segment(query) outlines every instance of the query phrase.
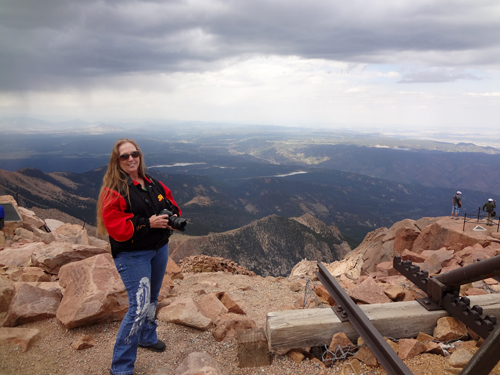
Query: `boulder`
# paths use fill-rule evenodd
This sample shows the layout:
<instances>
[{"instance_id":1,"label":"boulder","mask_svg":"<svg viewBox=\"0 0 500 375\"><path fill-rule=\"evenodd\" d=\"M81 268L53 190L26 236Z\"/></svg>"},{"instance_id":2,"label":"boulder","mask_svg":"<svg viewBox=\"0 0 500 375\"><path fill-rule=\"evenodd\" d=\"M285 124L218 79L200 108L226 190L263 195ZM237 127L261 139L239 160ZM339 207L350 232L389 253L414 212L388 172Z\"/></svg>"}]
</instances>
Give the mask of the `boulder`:
<instances>
[{"instance_id":1,"label":"boulder","mask_svg":"<svg viewBox=\"0 0 500 375\"><path fill-rule=\"evenodd\" d=\"M51 280L49 276L40 268L36 267L24 267L23 269L23 273L19 276L19 281L28 282L51 282Z\"/></svg>"},{"instance_id":2,"label":"boulder","mask_svg":"<svg viewBox=\"0 0 500 375\"><path fill-rule=\"evenodd\" d=\"M0 267L5 266L9 266L22 267L29 266L31 261L31 256L33 252L46 245L42 242L38 242L20 245L13 246L2 251L0 251Z\"/></svg>"},{"instance_id":3,"label":"boulder","mask_svg":"<svg viewBox=\"0 0 500 375\"><path fill-rule=\"evenodd\" d=\"M427 257L420 254L415 253L407 249L406 249L402 252L401 257L401 258L403 261L407 260L411 261L413 263L423 263L427 258Z\"/></svg>"},{"instance_id":4,"label":"boulder","mask_svg":"<svg viewBox=\"0 0 500 375\"><path fill-rule=\"evenodd\" d=\"M15 235L13 239L14 241L27 240L31 242L42 242L42 240L35 235L32 231L22 228L17 228L15 231Z\"/></svg>"},{"instance_id":5,"label":"boulder","mask_svg":"<svg viewBox=\"0 0 500 375\"><path fill-rule=\"evenodd\" d=\"M175 375L222 375L223 373L221 369L215 360L210 357L206 352L193 352L188 355L179 366L175 371Z\"/></svg>"},{"instance_id":6,"label":"boulder","mask_svg":"<svg viewBox=\"0 0 500 375\"><path fill-rule=\"evenodd\" d=\"M237 337L237 331L256 328L256 324L254 320L246 316L242 316L238 314L227 313L215 322L215 329L213 330L213 334L214 338L218 341L228 340Z\"/></svg>"},{"instance_id":7,"label":"boulder","mask_svg":"<svg viewBox=\"0 0 500 375\"><path fill-rule=\"evenodd\" d=\"M420 233L420 230L416 227L402 227L397 230L395 235L394 242L394 255L401 255L404 249L411 250L414 242Z\"/></svg>"},{"instance_id":8,"label":"boulder","mask_svg":"<svg viewBox=\"0 0 500 375\"><path fill-rule=\"evenodd\" d=\"M317 261L308 261L307 259L303 259L293 267L288 278L291 280L296 279L313 279L311 280L317 279L316 274L318 270Z\"/></svg>"},{"instance_id":9,"label":"boulder","mask_svg":"<svg viewBox=\"0 0 500 375\"><path fill-rule=\"evenodd\" d=\"M454 258L454 252L453 250L449 250L445 247L442 248L438 250L424 250L419 254L425 258L429 258L433 256L435 256L440 263L448 262L449 261Z\"/></svg>"},{"instance_id":10,"label":"boulder","mask_svg":"<svg viewBox=\"0 0 500 375\"><path fill-rule=\"evenodd\" d=\"M11 327L27 323L51 318L55 316L62 297L61 291L50 291L22 282L16 282L14 285L15 292L3 323L4 327Z\"/></svg>"},{"instance_id":11,"label":"boulder","mask_svg":"<svg viewBox=\"0 0 500 375\"><path fill-rule=\"evenodd\" d=\"M98 247L106 250L106 251L111 253L111 247L109 241L102 240L92 236L89 236L91 246Z\"/></svg>"},{"instance_id":12,"label":"boulder","mask_svg":"<svg viewBox=\"0 0 500 375\"><path fill-rule=\"evenodd\" d=\"M445 217L438 220L432 224L425 227L414 242L412 249L413 252L420 253L425 250L439 249L443 247L452 247L452 245L458 245L460 249L454 248L454 250L459 250L477 243L482 245L486 245L490 243L485 234L481 232L472 231L472 224L463 231L463 225L457 225L456 220L450 220L449 217Z\"/></svg>"},{"instance_id":13,"label":"boulder","mask_svg":"<svg viewBox=\"0 0 500 375\"><path fill-rule=\"evenodd\" d=\"M14 295L14 287L12 283L7 279L0 277L0 313L5 312L7 311Z\"/></svg>"},{"instance_id":14,"label":"boulder","mask_svg":"<svg viewBox=\"0 0 500 375\"><path fill-rule=\"evenodd\" d=\"M38 329L18 328L8 328L2 327L0 330L0 345L14 346L19 348L22 352L26 352L36 341L40 339L40 332Z\"/></svg>"},{"instance_id":15,"label":"boulder","mask_svg":"<svg viewBox=\"0 0 500 375\"><path fill-rule=\"evenodd\" d=\"M43 230L35 228L31 228L32 231L35 236L39 238L45 243L47 244L52 242L55 241L55 237L53 233L51 232L47 232Z\"/></svg>"},{"instance_id":16,"label":"boulder","mask_svg":"<svg viewBox=\"0 0 500 375\"><path fill-rule=\"evenodd\" d=\"M57 241L73 243L74 244L86 245L88 246L91 244L90 239L86 230L81 225L71 224L63 224L56 229L53 233Z\"/></svg>"},{"instance_id":17,"label":"boulder","mask_svg":"<svg viewBox=\"0 0 500 375\"><path fill-rule=\"evenodd\" d=\"M126 290L110 254L100 254L84 260L67 264L61 267L59 274L59 283L65 289L63 298L57 312L57 317L67 328L71 328L99 323L121 320L128 310L128 302Z\"/></svg>"},{"instance_id":18,"label":"boulder","mask_svg":"<svg viewBox=\"0 0 500 375\"><path fill-rule=\"evenodd\" d=\"M23 224L27 224L35 228L40 228L42 227L46 224L43 220L36 216L35 212L34 212L23 207L17 207L17 210L21 217L23 221Z\"/></svg>"},{"instance_id":19,"label":"boulder","mask_svg":"<svg viewBox=\"0 0 500 375\"><path fill-rule=\"evenodd\" d=\"M89 258L99 254L104 254L108 252L105 249L88 245L87 246L66 242L56 241L47 245L40 247L34 251L31 256L31 262L33 265L41 268L50 274L57 275L60 269L63 265Z\"/></svg>"},{"instance_id":20,"label":"boulder","mask_svg":"<svg viewBox=\"0 0 500 375\"><path fill-rule=\"evenodd\" d=\"M171 304L160 309L157 314L158 320L183 325L202 330L208 330L212 325L212 321L203 314L198 303L192 299L187 297L182 297L174 300Z\"/></svg>"},{"instance_id":21,"label":"boulder","mask_svg":"<svg viewBox=\"0 0 500 375\"><path fill-rule=\"evenodd\" d=\"M215 293L209 293L200 298L198 302L200 309L201 313L213 321L215 321L221 316L227 313L228 309L224 305L217 297Z\"/></svg>"}]
</instances>

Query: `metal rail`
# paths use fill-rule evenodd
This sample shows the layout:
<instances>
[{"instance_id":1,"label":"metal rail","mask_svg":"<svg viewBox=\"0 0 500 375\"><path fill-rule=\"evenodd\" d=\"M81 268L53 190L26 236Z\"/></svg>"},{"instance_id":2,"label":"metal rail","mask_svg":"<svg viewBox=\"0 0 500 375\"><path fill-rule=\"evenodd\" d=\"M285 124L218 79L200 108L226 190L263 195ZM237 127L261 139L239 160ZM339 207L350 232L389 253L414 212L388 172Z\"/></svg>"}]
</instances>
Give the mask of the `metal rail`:
<instances>
[{"instance_id":1,"label":"metal rail","mask_svg":"<svg viewBox=\"0 0 500 375\"><path fill-rule=\"evenodd\" d=\"M402 360L389 345L377 329L373 325L362 311L347 294L322 263L318 263L319 270L317 273L318 278L332 296L338 305L333 308L343 310L349 321L367 344L370 349L389 375L412 375L412 373Z\"/></svg>"}]
</instances>

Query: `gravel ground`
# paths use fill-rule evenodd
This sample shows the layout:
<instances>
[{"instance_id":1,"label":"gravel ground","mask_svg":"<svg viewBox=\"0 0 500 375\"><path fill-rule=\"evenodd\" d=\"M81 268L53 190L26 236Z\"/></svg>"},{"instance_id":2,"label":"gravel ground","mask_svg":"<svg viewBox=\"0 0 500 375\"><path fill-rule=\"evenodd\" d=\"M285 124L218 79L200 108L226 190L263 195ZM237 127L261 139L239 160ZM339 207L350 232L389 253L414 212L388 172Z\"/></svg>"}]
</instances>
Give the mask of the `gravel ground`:
<instances>
[{"instance_id":1,"label":"gravel ground","mask_svg":"<svg viewBox=\"0 0 500 375\"><path fill-rule=\"evenodd\" d=\"M23 328L36 328L40 330L42 338L33 345L26 353L9 346L0 346L0 375L14 374L25 375L35 374L44 375L54 374L71 375L109 374L109 369L113 346L119 323L102 324L68 330L54 318L49 320L22 325ZM307 359L298 364L284 353L273 352L271 366L248 368L238 368L236 339L220 342L215 341L210 331L205 332L180 325L158 322L158 335L167 345L167 350L160 354L139 348L135 371L136 375L155 375L174 374L175 370L189 353L203 351L208 353L219 365L226 375L243 375L258 374L281 375L325 374L341 374L342 362L329 369ZM179 296L188 296L197 299L196 291L203 290L207 293L225 291L254 319L258 327L265 328L265 321L267 312L290 309L294 302L304 296L304 292L291 292L287 279L254 277L217 273L205 273L201 274L185 274L184 280L175 280L176 284L173 293ZM424 354L406 363L414 374L425 375L446 374L447 359L438 355ZM69 345L83 335L90 335L97 344L91 348L77 351ZM387 374L381 367L372 368L364 367L362 374Z\"/></svg>"}]
</instances>

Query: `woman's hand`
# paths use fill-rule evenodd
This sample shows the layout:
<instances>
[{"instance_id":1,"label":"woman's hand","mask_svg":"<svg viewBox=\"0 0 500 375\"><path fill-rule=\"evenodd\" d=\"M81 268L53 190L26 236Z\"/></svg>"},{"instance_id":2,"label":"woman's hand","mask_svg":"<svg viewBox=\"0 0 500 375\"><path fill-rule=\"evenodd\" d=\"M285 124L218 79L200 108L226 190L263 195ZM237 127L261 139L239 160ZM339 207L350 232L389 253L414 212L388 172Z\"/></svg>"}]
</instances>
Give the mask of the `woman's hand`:
<instances>
[{"instance_id":1,"label":"woman's hand","mask_svg":"<svg viewBox=\"0 0 500 375\"><path fill-rule=\"evenodd\" d=\"M157 228L164 229L169 228L167 229L176 230L168 225L169 221L168 218L170 217L167 215L162 215L158 216L156 215L152 215L149 220L150 222L150 228ZM173 217L178 215L174 214Z\"/></svg>"},{"instance_id":2,"label":"woman's hand","mask_svg":"<svg viewBox=\"0 0 500 375\"><path fill-rule=\"evenodd\" d=\"M158 216L156 215L152 215L149 219L150 224L150 228L156 228L165 229L170 226L168 226L169 221L168 219L169 215L162 215Z\"/></svg>"}]
</instances>

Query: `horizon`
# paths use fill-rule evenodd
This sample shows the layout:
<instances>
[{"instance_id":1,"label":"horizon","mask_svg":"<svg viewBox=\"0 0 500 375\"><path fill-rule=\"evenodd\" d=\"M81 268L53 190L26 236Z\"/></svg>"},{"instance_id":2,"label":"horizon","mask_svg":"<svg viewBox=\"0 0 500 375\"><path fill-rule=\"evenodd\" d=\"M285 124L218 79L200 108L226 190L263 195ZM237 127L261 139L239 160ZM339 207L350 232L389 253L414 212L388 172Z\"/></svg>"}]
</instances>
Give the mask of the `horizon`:
<instances>
[{"instance_id":1,"label":"horizon","mask_svg":"<svg viewBox=\"0 0 500 375\"><path fill-rule=\"evenodd\" d=\"M75 118L110 123L128 121L200 121L210 123L271 125L288 127L356 130L385 128L387 132L416 131L466 132L471 128L494 134L500 117L500 41L496 35L500 19L500 3L493 0L467 2L418 0L410 3L389 0L381 3L345 2L320 0L311 4L279 1L271 3L262 0L246 3L219 0L175 2L158 1L146 2L132 0L98 1L55 0L42 4L35 0L19 2L0 0L0 48L3 65L0 75L0 116L5 117L31 117L53 121L67 121Z\"/></svg>"}]
</instances>

